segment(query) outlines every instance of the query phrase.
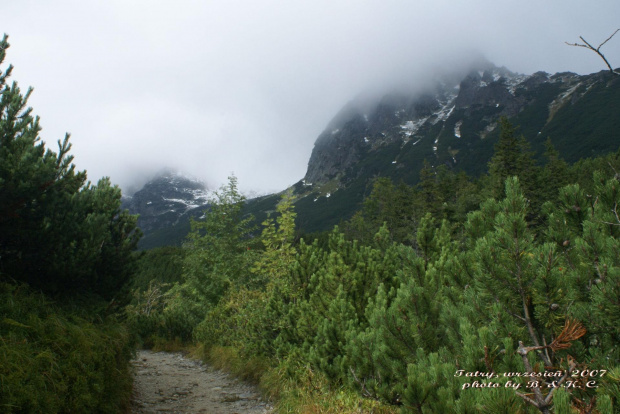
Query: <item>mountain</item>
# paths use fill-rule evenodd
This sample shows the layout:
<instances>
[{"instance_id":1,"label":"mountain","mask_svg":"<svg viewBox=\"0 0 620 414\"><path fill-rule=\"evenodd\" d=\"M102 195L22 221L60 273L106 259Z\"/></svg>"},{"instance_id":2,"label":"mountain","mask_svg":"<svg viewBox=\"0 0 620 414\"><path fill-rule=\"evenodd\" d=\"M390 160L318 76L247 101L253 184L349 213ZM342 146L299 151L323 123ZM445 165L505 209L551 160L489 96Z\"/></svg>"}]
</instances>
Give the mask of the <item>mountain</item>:
<instances>
[{"instance_id":1,"label":"mountain","mask_svg":"<svg viewBox=\"0 0 620 414\"><path fill-rule=\"evenodd\" d=\"M149 181L138 191L131 196L123 196L121 208L128 209L131 214L139 214L138 226L145 235L140 243L140 248L149 248L159 245L178 244L178 236L166 237L172 229L173 235L177 230L178 225L186 234L189 229L189 217L199 218L208 207L208 203L211 193L203 182L193 178L187 177L175 172L164 172Z\"/></svg>"},{"instance_id":2,"label":"mountain","mask_svg":"<svg viewBox=\"0 0 620 414\"><path fill-rule=\"evenodd\" d=\"M305 177L294 186L297 197L298 224L306 231L325 230L351 216L370 189L372 179L379 176L390 177L396 182L416 184L423 161L427 160L435 167L442 164L475 176L485 172L499 135L498 120L503 116L508 117L530 143L536 154L542 154L545 140L549 138L565 160L571 162L617 150L620 143L620 78L607 71L588 75L569 73L520 75L484 62L456 82L440 79L425 91L414 94L387 93L372 106L365 102L355 100L346 105L316 140Z\"/></svg>"},{"instance_id":3,"label":"mountain","mask_svg":"<svg viewBox=\"0 0 620 414\"><path fill-rule=\"evenodd\" d=\"M293 186L298 227L307 232L327 230L353 214L370 191L374 177L389 177L396 182L415 184L424 159L434 166L445 165L454 170L461 170L475 176L485 172L499 135L498 120L503 116L508 117L530 143L537 155L543 153L544 143L548 137L564 159L569 162L617 150L620 143L620 78L607 71L586 75L568 73L551 74L540 72L529 75L517 74L487 62L481 62L462 74L437 76L435 80L414 92L402 89L376 97L361 96L347 104L333 119L316 140L304 178ZM139 227L147 234L140 246L144 248L165 244L180 244L189 227L189 216L200 216L205 208L207 191L198 183L167 175L151 181L125 204L131 213L140 213ZM275 206L281 196L274 194L247 201L246 211L255 215L259 224Z\"/></svg>"}]
</instances>

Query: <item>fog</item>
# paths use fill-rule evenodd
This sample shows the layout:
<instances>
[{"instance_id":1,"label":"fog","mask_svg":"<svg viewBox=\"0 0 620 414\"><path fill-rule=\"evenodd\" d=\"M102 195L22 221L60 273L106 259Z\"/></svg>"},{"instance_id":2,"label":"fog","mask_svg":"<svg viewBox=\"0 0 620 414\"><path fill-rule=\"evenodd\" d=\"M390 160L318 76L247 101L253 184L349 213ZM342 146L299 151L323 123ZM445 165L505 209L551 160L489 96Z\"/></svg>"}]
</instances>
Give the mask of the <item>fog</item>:
<instances>
[{"instance_id":1,"label":"fog","mask_svg":"<svg viewBox=\"0 0 620 414\"><path fill-rule=\"evenodd\" d=\"M551 0L540 2L475 0L467 2L441 0L219 1L36 1L22 0L3 3L0 19L0 30L8 34L11 45L2 69L10 62L15 66L12 77L24 90L29 86L36 88L28 104L41 119L42 137L51 148L70 131L76 168L87 170L90 181L106 175L128 192L162 169L168 167L205 180L211 188L221 185L229 174L235 173L243 191L277 192L303 178L315 139L346 102L366 91L403 87L417 88L441 68L459 68L481 54L496 65L521 73L570 71L585 74L606 69L603 61L591 51L568 46L563 42L578 42L580 35L597 46L620 27L620 1L600 0L593 7L581 2ZM613 66L620 67L620 32L601 49Z\"/></svg>"}]
</instances>

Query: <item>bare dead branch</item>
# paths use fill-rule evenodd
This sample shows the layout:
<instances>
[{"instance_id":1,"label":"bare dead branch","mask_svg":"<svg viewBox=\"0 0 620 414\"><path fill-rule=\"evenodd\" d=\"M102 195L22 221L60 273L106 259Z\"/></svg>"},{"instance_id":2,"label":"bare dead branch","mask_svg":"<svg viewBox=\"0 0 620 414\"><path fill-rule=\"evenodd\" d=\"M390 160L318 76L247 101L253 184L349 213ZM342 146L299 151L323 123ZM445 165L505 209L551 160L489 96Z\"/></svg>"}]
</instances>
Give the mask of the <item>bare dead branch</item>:
<instances>
[{"instance_id":1,"label":"bare dead branch","mask_svg":"<svg viewBox=\"0 0 620 414\"><path fill-rule=\"evenodd\" d=\"M617 29L612 35L607 38L604 42L599 45L598 49L599 49L606 43L619 31L620 31L620 29Z\"/></svg>"},{"instance_id":2,"label":"bare dead branch","mask_svg":"<svg viewBox=\"0 0 620 414\"><path fill-rule=\"evenodd\" d=\"M595 411L596 400L597 398L595 395L590 401L588 404L581 400L575 399L576 407L579 411L577 411L581 414L588 414L597 413L600 411Z\"/></svg>"},{"instance_id":3,"label":"bare dead branch","mask_svg":"<svg viewBox=\"0 0 620 414\"><path fill-rule=\"evenodd\" d=\"M609 69L610 72L615 75L620 76L620 73L615 71L612 67L609 62L604 55L600 50L602 46L610 40L620 29L618 29L610 36L596 48L588 42L581 36L579 38L582 40L583 44L579 43L571 43L565 42L568 46L582 47L593 51L597 54L602 58Z\"/></svg>"},{"instance_id":4,"label":"bare dead branch","mask_svg":"<svg viewBox=\"0 0 620 414\"><path fill-rule=\"evenodd\" d=\"M362 389L362 395L369 398L376 399L376 397L374 394L367 390L366 386L365 381L360 381L357 377L352 367L350 367L350 371L353 376L354 381L360 385Z\"/></svg>"},{"instance_id":5,"label":"bare dead branch","mask_svg":"<svg viewBox=\"0 0 620 414\"><path fill-rule=\"evenodd\" d=\"M620 217L618 213L617 209L618 205L615 202L613 211L617 221L618 221L618 225L620 225Z\"/></svg>"},{"instance_id":6,"label":"bare dead branch","mask_svg":"<svg viewBox=\"0 0 620 414\"><path fill-rule=\"evenodd\" d=\"M543 343L545 347L544 351L547 358L547 360L551 361L552 359L550 355L549 354L549 347L547 343L546 339L543 334Z\"/></svg>"},{"instance_id":7,"label":"bare dead branch","mask_svg":"<svg viewBox=\"0 0 620 414\"><path fill-rule=\"evenodd\" d=\"M523 399L525 401L534 406L538 408L538 403L529 397L525 394L518 392L516 392L516 395Z\"/></svg>"},{"instance_id":8,"label":"bare dead branch","mask_svg":"<svg viewBox=\"0 0 620 414\"><path fill-rule=\"evenodd\" d=\"M546 400L539 387L532 387L533 397L529 397L524 394L517 393L517 395L523 399L527 402L535 407L544 414L550 414L549 405L550 405ZM523 342L519 340L517 353L521 355L523 363L528 373L533 373L534 370L529 361L527 357L528 353L533 350L537 350L543 348L539 346L533 347L524 347Z\"/></svg>"}]
</instances>

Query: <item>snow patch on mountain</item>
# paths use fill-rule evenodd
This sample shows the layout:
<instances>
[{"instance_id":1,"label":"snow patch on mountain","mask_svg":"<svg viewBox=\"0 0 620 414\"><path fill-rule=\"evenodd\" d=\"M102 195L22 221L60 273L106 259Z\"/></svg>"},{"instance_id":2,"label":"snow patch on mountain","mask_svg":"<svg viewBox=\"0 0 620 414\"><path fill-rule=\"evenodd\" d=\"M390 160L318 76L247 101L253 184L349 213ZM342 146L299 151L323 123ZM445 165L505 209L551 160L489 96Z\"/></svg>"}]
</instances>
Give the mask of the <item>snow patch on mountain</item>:
<instances>
[{"instance_id":1,"label":"snow patch on mountain","mask_svg":"<svg viewBox=\"0 0 620 414\"><path fill-rule=\"evenodd\" d=\"M463 123L462 119L455 124L454 131L454 136L457 138L461 138L461 133L460 129Z\"/></svg>"},{"instance_id":2,"label":"snow patch on mountain","mask_svg":"<svg viewBox=\"0 0 620 414\"><path fill-rule=\"evenodd\" d=\"M440 122L444 121L449 118L455 108L454 102L458 94L455 93L448 96L447 100L440 101L441 109L435 114L435 118L430 122L434 125Z\"/></svg>"},{"instance_id":3,"label":"snow patch on mountain","mask_svg":"<svg viewBox=\"0 0 620 414\"><path fill-rule=\"evenodd\" d=\"M424 117L414 121L408 121L404 124L399 127L404 131L401 131L401 134L408 138L415 134L419 129L429 118L430 117Z\"/></svg>"},{"instance_id":4,"label":"snow patch on mountain","mask_svg":"<svg viewBox=\"0 0 620 414\"><path fill-rule=\"evenodd\" d=\"M507 90L508 90L510 94L514 96L516 90L522 83L530 78L530 76L526 75L517 75L512 77L506 78L505 77L506 81Z\"/></svg>"}]
</instances>

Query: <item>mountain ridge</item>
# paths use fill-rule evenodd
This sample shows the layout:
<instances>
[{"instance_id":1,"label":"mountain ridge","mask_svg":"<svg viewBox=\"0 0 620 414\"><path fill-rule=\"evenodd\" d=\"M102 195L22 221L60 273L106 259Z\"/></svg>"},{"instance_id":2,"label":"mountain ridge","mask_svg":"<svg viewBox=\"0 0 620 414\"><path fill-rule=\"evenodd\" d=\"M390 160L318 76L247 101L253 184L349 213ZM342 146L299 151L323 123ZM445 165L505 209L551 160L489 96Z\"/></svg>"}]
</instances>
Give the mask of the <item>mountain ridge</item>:
<instances>
[{"instance_id":1,"label":"mountain ridge","mask_svg":"<svg viewBox=\"0 0 620 414\"><path fill-rule=\"evenodd\" d=\"M402 90L384 94L372 101L366 96L359 97L346 104L334 117L315 141L305 176L292 186L298 218L297 223L304 231L326 230L351 216L368 192L374 178L383 176L412 185L418 181L418 174L425 159L434 167L441 165L474 176L485 172L498 136L499 117L507 117L527 139L535 153L542 154L544 141L548 138L568 162L617 150L620 139L620 77L613 76L607 71L584 75L567 72L552 74L537 72L530 75L518 74L485 61L460 77L453 76L436 77L434 83L414 91ZM259 222L275 209L280 195L274 194L249 200L246 210L256 216ZM170 236L172 227L189 229L189 215L184 212L174 219L171 215L159 229ZM173 244L181 243L175 235Z\"/></svg>"}]
</instances>

